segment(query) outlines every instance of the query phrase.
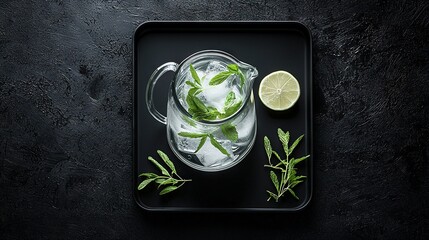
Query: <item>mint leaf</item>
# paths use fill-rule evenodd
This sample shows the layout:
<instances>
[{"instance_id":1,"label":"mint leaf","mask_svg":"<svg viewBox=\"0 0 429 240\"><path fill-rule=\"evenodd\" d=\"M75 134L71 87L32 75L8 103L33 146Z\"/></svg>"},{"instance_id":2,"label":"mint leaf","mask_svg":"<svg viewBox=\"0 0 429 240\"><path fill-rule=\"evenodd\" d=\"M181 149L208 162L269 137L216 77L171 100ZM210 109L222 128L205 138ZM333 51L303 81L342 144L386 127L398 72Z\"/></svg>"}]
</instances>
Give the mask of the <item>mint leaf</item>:
<instances>
[{"instance_id":1,"label":"mint leaf","mask_svg":"<svg viewBox=\"0 0 429 240\"><path fill-rule=\"evenodd\" d=\"M186 96L186 101L188 105L189 106L188 111L192 116L194 120L206 119L207 120L213 120L217 118L220 114L218 110L215 108L211 107L207 107L196 95L202 91L201 89L191 88L188 93L187 98Z\"/></svg>"},{"instance_id":2,"label":"mint leaf","mask_svg":"<svg viewBox=\"0 0 429 240\"><path fill-rule=\"evenodd\" d=\"M195 69L191 63L190 67L190 71L193 78L198 85L201 85L201 82L199 77Z\"/></svg>"},{"instance_id":3,"label":"mint leaf","mask_svg":"<svg viewBox=\"0 0 429 240\"><path fill-rule=\"evenodd\" d=\"M197 108L202 111L206 112L208 111L206 106L205 105L198 97L194 96L192 96L192 100Z\"/></svg>"},{"instance_id":4,"label":"mint leaf","mask_svg":"<svg viewBox=\"0 0 429 240\"><path fill-rule=\"evenodd\" d=\"M300 158L294 159L293 163L294 161L294 165L295 165L300 162L308 158L309 157L311 156L309 155L305 156Z\"/></svg>"},{"instance_id":5,"label":"mint leaf","mask_svg":"<svg viewBox=\"0 0 429 240\"><path fill-rule=\"evenodd\" d=\"M235 94L232 90L231 92L229 92L226 98L226 100L224 105L224 109L226 109L230 107L231 107L231 106L234 102L236 98Z\"/></svg>"},{"instance_id":6,"label":"mint leaf","mask_svg":"<svg viewBox=\"0 0 429 240\"><path fill-rule=\"evenodd\" d=\"M270 176L271 180L277 191L278 193L279 191L279 182L276 174L272 171L270 171Z\"/></svg>"},{"instance_id":7,"label":"mint leaf","mask_svg":"<svg viewBox=\"0 0 429 240\"><path fill-rule=\"evenodd\" d=\"M221 126L221 130L223 134L224 134L226 138L234 142L236 142L238 139L238 133L235 126L234 127L231 123L227 123L222 125Z\"/></svg>"},{"instance_id":8,"label":"mint leaf","mask_svg":"<svg viewBox=\"0 0 429 240\"><path fill-rule=\"evenodd\" d=\"M198 110L190 109L189 113L190 112L191 113L194 120L198 121L206 118L207 114L207 113L202 112Z\"/></svg>"},{"instance_id":9,"label":"mint leaf","mask_svg":"<svg viewBox=\"0 0 429 240\"><path fill-rule=\"evenodd\" d=\"M212 107L208 107L207 109L208 111L205 117L205 119L210 120L215 120L220 114L218 110L216 108Z\"/></svg>"},{"instance_id":10,"label":"mint leaf","mask_svg":"<svg viewBox=\"0 0 429 240\"><path fill-rule=\"evenodd\" d=\"M174 185L178 183L178 181L176 179L170 178L168 179L167 179L161 182L160 181L158 187L159 189L162 185L166 185L170 184Z\"/></svg>"},{"instance_id":11,"label":"mint leaf","mask_svg":"<svg viewBox=\"0 0 429 240\"><path fill-rule=\"evenodd\" d=\"M221 116L224 118L228 117L232 115L236 112L238 111L242 104L242 101L240 101L236 103L225 109L224 108L225 113Z\"/></svg>"},{"instance_id":12,"label":"mint leaf","mask_svg":"<svg viewBox=\"0 0 429 240\"><path fill-rule=\"evenodd\" d=\"M193 100L193 94L197 91L195 90L199 90L196 88L191 88L188 93L187 98L186 96L186 101L188 105L188 111L190 111L190 109L196 109L197 107Z\"/></svg>"},{"instance_id":13,"label":"mint leaf","mask_svg":"<svg viewBox=\"0 0 429 240\"><path fill-rule=\"evenodd\" d=\"M305 135L302 135L296 139L293 143L289 149L289 154L291 154L295 148L299 143L304 136Z\"/></svg>"},{"instance_id":14,"label":"mint leaf","mask_svg":"<svg viewBox=\"0 0 429 240\"><path fill-rule=\"evenodd\" d=\"M203 110L198 108L196 109L190 109L189 112L195 120L201 120L199 119L209 120L213 120L217 119L220 114L218 110L216 108L212 107L207 107L207 108Z\"/></svg>"},{"instance_id":15,"label":"mint leaf","mask_svg":"<svg viewBox=\"0 0 429 240\"><path fill-rule=\"evenodd\" d=\"M245 77L244 75L236 64L231 64L227 66L229 71L230 72L236 74L238 74L240 79L240 87L242 88L245 82Z\"/></svg>"},{"instance_id":16,"label":"mint leaf","mask_svg":"<svg viewBox=\"0 0 429 240\"><path fill-rule=\"evenodd\" d=\"M299 199L295 193L290 187L288 190L291 194L292 196L298 200L299 200Z\"/></svg>"},{"instance_id":17,"label":"mint leaf","mask_svg":"<svg viewBox=\"0 0 429 240\"><path fill-rule=\"evenodd\" d=\"M268 137L265 136L264 139L264 146L269 162L271 159L271 157L273 152L270 141L268 138Z\"/></svg>"},{"instance_id":18,"label":"mint leaf","mask_svg":"<svg viewBox=\"0 0 429 240\"><path fill-rule=\"evenodd\" d=\"M229 71L234 72L238 72L239 70L238 66L235 64L229 64L227 67Z\"/></svg>"},{"instance_id":19,"label":"mint leaf","mask_svg":"<svg viewBox=\"0 0 429 240\"><path fill-rule=\"evenodd\" d=\"M170 176L169 172L161 165L154 159L150 156L148 158L149 162L150 161L161 170L162 174L166 176Z\"/></svg>"},{"instance_id":20,"label":"mint leaf","mask_svg":"<svg viewBox=\"0 0 429 240\"><path fill-rule=\"evenodd\" d=\"M158 175L153 173L142 173L138 175L139 177L154 178L158 177Z\"/></svg>"},{"instance_id":21,"label":"mint leaf","mask_svg":"<svg viewBox=\"0 0 429 240\"><path fill-rule=\"evenodd\" d=\"M193 112L199 111L197 110L199 109L198 107L194 100L196 97L197 99L196 95L202 91L201 89L194 87L188 91L188 94L186 98L186 101L188 105L188 111L192 116Z\"/></svg>"},{"instance_id":22,"label":"mint leaf","mask_svg":"<svg viewBox=\"0 0 429 240\"><path fill-rule=\"evenodd\" d=\"M302 182L304 181L302 180L296 180L295 182L295 180L291 183L290 188L296 187L295 186Z\"/></svg>"},{"instance_id":23,"label":"mint leaf","mask_svg":"<svg viewBox=\"0 0 429 240\"><path fill-rule=\"evenodd\" d=\"M196 110L191 113L194 119L197 120L202 120L200 119L207 120L214 120L216 119L218 115L219 114L214 111L211 111L203 112L199 110Z\"/></svg>"},{"instance_id":24,"label":"mint leaf","mask_svg":"<svg viewBox=\"0 0 429 240\"><path fill-rule=\"evenodd\" d=\"M285 152L288 157L289 153L288 144L290 136L290 135L288 131L285 134L282 129L278 128L278 136L283 146Z\"/></svg>"},{"instance_id":25,"label":"mint leaf","mask_svg":"<svg viewBox=\"0 0 429 240\"><path fill-rule=\"evenodd\" d=\"M198 146L195 152L196 153L202 148L206 141L207 137L208 136L203 136L205 137L202 137Z\"/></svg>"},{"instance_id":26,"label":"mint leaf","mask_svg":"<svg viewBox=\"0 0 429 240\"><path fill-rule=\"evenodd\" d=\"M208 135L204 133L200 133L184 132L179 132L178 135L183 137L194 138L199 138L203 137Z\"/></svg>"},{"instance_id":27,"label":"mint leaf","mask_svg":"<svg viewBox=\"0 0 429 240\"><path fill-rule=\"evenodd\" d=\"M163 182L167 179L169 178L157 178L155 181L155 183L160 184Z\"/></svg>"},{"instance_id":28,"label":"mint leaf","mask_svg":"<svg viewBox=\"0 0 429 240\"><path fill-rule=\"evenodd\" d=\"M198 88L196 89L200 88L194 83L188 80L189 81L187 81L184 83L194 88Z\"/></svg>"},{"instance_id":29,"label":"mint leaf","mask_svg":"<svg viewBox=\"0 0 429 240\"><path fill-rule=\"evenodd\" d=\"M197 87L191 88L188 92L188 96L191 95L191 96L195 96L199 94L201 91L202 93L202 89L198 88L198 85Z\"/></svg>"},{"instance_id":30,"label":"mint leaf","mask_svg":"<svg viewBox=\"0 0 429 240\"><path fill-rule=\"evenodd\" d=\"M159 195L163 195L173 191L177 189L179 187L177 186L169 186L165 188L159 193Z\"/></svg>"},{"instance_id":31,"label":"mint leaf","mask_svg":"<svg viewBox=\"0 0 429 240\"><path fill-rule=\"evenodd\" d=\"M142 190L143 189L150 183L156 179L154 178L149 178L151 179L147 179L141 182L138 186L138 190Z\"/></svg>"},{"instance_id":32,"label":"mint leaf","mask_svg":"<svg viewBox=\"0 0 429 240\"><path fill-rule=\"evenodd\" d=\"M221 152L229 157L230 155L224 147L223 149L223 146L218 142L216 140L213 136L213 135L210 134L209 136L211 144L215 147Z\"/></svg>"},{"instance_id":33,"label":"mint leaf","mask_svg":"<svg viewBox=\"0 0 429 240\"><path fill-rule=\"evenodd\" d=\"M158 154L170 169L171 169L173 175L174 173L175 175L176 171L175 167L173 163L165 153L159 150L157 152Z\"/></svg>"},{"instance_id":34,"label":"mint leaf","mask_svg":"<svg viewBox=\"0 0 429 240\"><path fill-rule=\"evenodd\" d=\"M212 120L217 118L219 114L219 113L216 108L210 107L206 107L205 105L198 97L191 95L188 94L186 101L188 102L189 107L188 111L192 116L195 120L205 119L208 120Z\"/></svg>"},{"instance_id":35,"label":"mint leaf","mask_svg":"<svg viewBox=\"0 0 429 240\"><path fill-rule=\"evenodd\" d=\"M221 72L215 76L210 80L209 85L216 85L220 84L226 80L232 73L233 75L233 72L229 72L228 71L224 72Z\"/></svg>"},{"instance_id":36,"label":"mint leaf","mask_svg":"<svg viewBox=\"0 0 429 240\"><path fill-rule=\"evenodd\" d=\"M297 176L297 178L296 176L294 180L298 180L308 178L305 176Z\"/></svg>"}]
</instances>

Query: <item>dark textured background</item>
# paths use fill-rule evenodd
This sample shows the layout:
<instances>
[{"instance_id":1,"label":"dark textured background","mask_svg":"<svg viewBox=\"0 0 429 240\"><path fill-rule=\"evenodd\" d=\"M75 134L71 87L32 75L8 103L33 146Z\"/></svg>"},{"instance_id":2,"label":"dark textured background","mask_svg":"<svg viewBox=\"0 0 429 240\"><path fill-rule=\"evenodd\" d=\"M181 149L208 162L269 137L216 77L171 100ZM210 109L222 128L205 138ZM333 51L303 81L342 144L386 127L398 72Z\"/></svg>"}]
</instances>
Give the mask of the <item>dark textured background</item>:
<instances>
[{"instance_id":1,"label":"dark textured background","mask_svg":"<svg viewBox=\"0 0 429 240\"><path fill-rule=\"evenodd\" d=\"M152 239L241 239L286 239L427 239L429 235L428 173L429 143L429 3L425 1L316 1L181 1L100 1L23 1L0 1L0 239L127 239L131 238ZM291 214L170 214L148 213L139 209L132 197L132 34L137 25L148 20L296 20L308 25L313 35L314 103L314 194L311 204L302 212Z\"/></svg>"}]
</instances>

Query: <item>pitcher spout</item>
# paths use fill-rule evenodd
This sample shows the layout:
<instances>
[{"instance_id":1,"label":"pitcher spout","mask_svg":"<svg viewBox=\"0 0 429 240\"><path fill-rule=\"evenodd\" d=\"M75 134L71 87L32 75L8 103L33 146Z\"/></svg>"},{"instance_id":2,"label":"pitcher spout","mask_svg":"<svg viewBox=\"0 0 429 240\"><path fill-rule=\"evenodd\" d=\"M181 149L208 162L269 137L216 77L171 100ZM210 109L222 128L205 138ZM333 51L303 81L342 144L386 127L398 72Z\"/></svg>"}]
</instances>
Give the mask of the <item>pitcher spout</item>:
<instances>
[{"instance_id":1,"label":"pitcher spout","mask_svg":"<svg viewBox=\"0 0 429 240\"><path fill-rule=\"evenodd\" d=\"M249 84L249 86L252 86L255 79L258 75L258 71L256 68L249 64L245 63L240 63L239 67L241 72L242 72L246 80Z\"/></svg>"}]
</instances>

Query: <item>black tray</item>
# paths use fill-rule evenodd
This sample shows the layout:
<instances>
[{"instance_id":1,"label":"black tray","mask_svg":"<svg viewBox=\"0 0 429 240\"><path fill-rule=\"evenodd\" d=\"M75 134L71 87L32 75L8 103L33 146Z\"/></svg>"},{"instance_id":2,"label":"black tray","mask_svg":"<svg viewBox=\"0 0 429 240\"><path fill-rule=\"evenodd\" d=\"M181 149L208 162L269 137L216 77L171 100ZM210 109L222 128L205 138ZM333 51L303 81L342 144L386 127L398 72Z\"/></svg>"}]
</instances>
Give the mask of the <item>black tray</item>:
<instances>
[{"instance_id":1,"label":"black tray","mask_svg":"<svg viewBox=\"0 0 429 240\"><path fill-rule=\"evenodd\" d=\"M296 187L296 193L300 199L296 200L288 194L277 203L273 201L267 202L266 189L273 190L269 175L269 169L263 167L267 160L263 145L263 137L268 136L273 144L273 148L282 154L281 145L277 137L277 128L291 131L291 140L305 133L304 140L295 151L296 157L312 153L312 55L311 34L305 26L297 22L146 22L136 29L134 37L134 151L134 170L133 187L137 204L146 210L165 211L294 211L302 209L309 203L312 193L312 157L298 165L298 173L309 176L306 180ZM169 148L166 138L166 126L156 121L148 112L145 101L146 84L153 71L162 64L172 61L178 63L193 53L208 49L215 49L225 51L254 66L258 69L259 75L254 84L258 128L255 145L248 156L236 166L220 172L208 173L192 169L177 159ZM301 95L294 108L284 112L273 112L263 106L257 94L259 85L263 77L276 70L286 70L293 74L300 83ZM193 179L175 192L160 197L155 185L149 186L141 191L136 190L139 183L138 173L158 170L146 160L149 155L159 159L156 153L157 148L166 152L174 162L181 177ZM167 90L174 73L164 75L155 88L155 103L161 112L166 113Z\"/></svg>"}]
</instances>

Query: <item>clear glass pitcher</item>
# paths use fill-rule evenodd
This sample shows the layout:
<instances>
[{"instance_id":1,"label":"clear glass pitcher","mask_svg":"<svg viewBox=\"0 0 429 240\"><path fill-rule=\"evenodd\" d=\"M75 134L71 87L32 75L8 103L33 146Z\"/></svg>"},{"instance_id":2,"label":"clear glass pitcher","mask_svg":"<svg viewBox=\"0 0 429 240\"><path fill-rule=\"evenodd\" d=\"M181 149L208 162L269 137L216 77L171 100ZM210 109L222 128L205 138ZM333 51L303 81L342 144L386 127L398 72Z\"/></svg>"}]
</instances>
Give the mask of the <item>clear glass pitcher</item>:
<instances>
[{"instance_id":1,"label":"clear glass pitcher","mask_svg":"<svg viewBox=\"0 0 429 240\"><path fill-rule=\"evenodd\" d=\"M191 55L179 64L172 62L166 63L155 70L149 80L146 91L146 101L148 109L152 116L160 122L167 125L167 139L170 147L177 157L187 165L198 170L210 172L223 170L234 166L246 156L253 146L255 139L257 126L254 99L252 88L254 80L258 74L257 68L240 61L228 53L216 50L206 50ZM167 117L160 113L154 106L153 89L159 78L167 71L174 71L175 75L170 84L168 98Z\"/></svg>"}]
</instances>

